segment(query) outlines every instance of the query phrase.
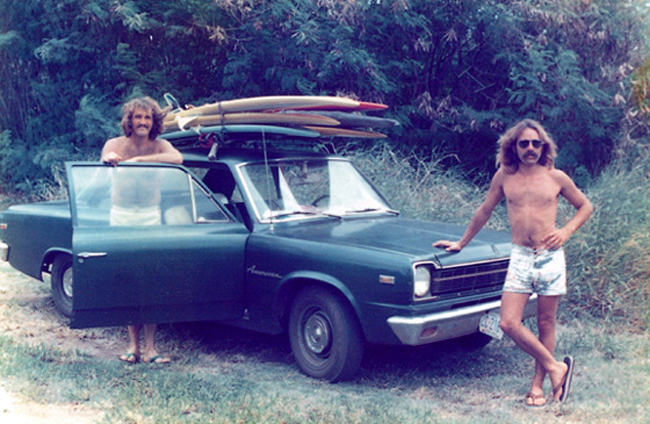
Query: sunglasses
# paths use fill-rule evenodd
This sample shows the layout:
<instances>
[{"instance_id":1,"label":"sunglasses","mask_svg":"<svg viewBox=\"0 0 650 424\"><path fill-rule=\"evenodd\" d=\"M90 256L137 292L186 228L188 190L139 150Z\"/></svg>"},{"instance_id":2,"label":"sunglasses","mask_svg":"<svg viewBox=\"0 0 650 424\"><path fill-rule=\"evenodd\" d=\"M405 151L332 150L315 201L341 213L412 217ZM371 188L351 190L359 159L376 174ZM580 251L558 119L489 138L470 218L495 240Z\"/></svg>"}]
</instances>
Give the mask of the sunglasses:
<instances>
[{"instance_id":1,"label":"sunglasses","mask_svg":"<svg viewBox=\"0 0 650 424\"><path fill-rule=\"evenodd\" d=\"M518 140L518 143L519 148L523 149L528 148L528 147L532 142L533 147L537 149L538 148L539 148L543 145L542 141L538 139L530 140L524 140Z\"/></svg>"}]
</instances>

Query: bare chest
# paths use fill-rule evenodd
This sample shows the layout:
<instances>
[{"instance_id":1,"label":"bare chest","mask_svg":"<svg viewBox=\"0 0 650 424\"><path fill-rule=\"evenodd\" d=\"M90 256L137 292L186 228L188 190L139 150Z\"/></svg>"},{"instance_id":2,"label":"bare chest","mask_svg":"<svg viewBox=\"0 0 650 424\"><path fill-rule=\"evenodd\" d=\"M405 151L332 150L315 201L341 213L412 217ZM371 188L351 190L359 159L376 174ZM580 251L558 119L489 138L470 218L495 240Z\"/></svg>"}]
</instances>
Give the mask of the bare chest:
<instances>
[{"instance_id":1,"label":"bare chest","mask_svg":"<svg viewBox=\"0 0 650 424\"><path fill-rule=\"evenodd\" d=\"M557 205L561 189L559 185L551 178L547 176L540 176L533 178L513 178L508 180L503 187L506 200L509 207L524 208L540 208Z\"/></svg>"},{"instance_id":2,"label":"bare chest","mask_svg":"<svg viewBox=\"0 0 650 424\"><path fill-rule=\"evenodd\" d=\"M125 146L122 153L124 158L132 158L140 156L144 156L153 154L157 152L156 144L153 142L150 142L139 145L129 145Z\"/></svg>"}]
</instances>

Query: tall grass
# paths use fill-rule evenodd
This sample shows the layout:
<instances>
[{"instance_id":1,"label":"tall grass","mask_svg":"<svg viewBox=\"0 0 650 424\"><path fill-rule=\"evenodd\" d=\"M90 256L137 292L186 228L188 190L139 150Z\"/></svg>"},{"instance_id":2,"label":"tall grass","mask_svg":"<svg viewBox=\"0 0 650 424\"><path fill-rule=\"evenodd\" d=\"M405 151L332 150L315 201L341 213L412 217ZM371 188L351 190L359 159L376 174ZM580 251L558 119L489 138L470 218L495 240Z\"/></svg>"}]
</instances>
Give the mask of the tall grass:
<instances>
[{"instance_id":1,"label":"tall grass","mask_svg":"<svg viewBox=\"0 0 650 424\"><path fill-rule=\"evenodd\" d=\"M568 299L575 312L586 311L600 317L622 321L645 328L650 321L650 201L648 180L650 165L650 157L646 156L632 166L618 162L609 167L586 192L596 209L592 217L585 227L573 237L567 249L567 257L571 273L571 288Z\"/></svg>"},{"instance_id":2,"label":"tall grass","mask_svg":"<svg viewBox=\"0 0 650 424\"><path fill-rule=\"evenodd\" d=\"M485 193L482 188L468 182L459 171L444 170L439 164L443 158L435 157L426 160L415 155L398 153L388 145L382 144L352 151L347 154L361 170L386 196L394 207L401 211L404 216L413 218L461 224L467 224L483 200ZM486 227L502 230L508 229L506 209L501 206L496 209Z\"/></svg>"},{"instance_id":3,"label":"tall grass","mask_svg":"<svg viewBox=\"0 0 650 424\"><path fill-rule=\"evenodd\" d=\"M564 303L564 310L572 316L587 315L646 328L650 320L650 188L648 182L650 171L650 155L638 158L633 167L617 162L604 171L597 180L583 190L595 206L595 212L587 224L574 235L565 246L569 278L569 293ZM385 144L349 152L357 165L406 216L423 219L467 224L485 196L487 188L474 186L458 172L442 170L435 157L426 161L413 155L400 155ZM495 211L487 226L508 231L507 213L502 203ZM574 215L575 209L565 201L561 201L558 216L560 226Z\"/></svg>"}]
</instances>

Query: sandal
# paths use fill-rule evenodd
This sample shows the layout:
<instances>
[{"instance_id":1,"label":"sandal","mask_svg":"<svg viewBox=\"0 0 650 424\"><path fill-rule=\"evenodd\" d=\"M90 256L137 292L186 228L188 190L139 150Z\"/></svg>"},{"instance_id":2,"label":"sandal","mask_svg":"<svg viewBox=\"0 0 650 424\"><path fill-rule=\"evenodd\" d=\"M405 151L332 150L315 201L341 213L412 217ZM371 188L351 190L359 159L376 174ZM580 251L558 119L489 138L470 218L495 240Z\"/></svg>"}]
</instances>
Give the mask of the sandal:
<instances>
[{"instance_id":1,"label":"sandal","mask_svg":"<svg viewBox=\"0 0 650 424\"><path fill-rule=\"evenodd\" d=\"M137 363L139 360L139 358L137 354L130 352L128 352L123 354L118 358L122 361L133 364L133 363Z\"/></svg>"},{"instance_id":2,"label":"sandal","mask_svg":"<svg viewBox=\"0 0 650 424\"><path fill-rule=\"evenodd\" d=\"M542 408L547 405L546 404L546 399L544 395L540 394L527 393L526 397L526 405L531 408Z\"/></svg>"},{"instance_id":3,"label":"sandal","mask_svg":"<svg viewBox=\"0 0 650 424\"><path fill-rule=\"evenodd\" d=\"M563 362L567 364L567 371L565 375L564 380L561 385L559 385L553 389L553 395L560 403L564 403L568 398L570 391L575 362L572 356L568 356L564 358ZM558 399L557 394L560 390L562 391Z\"/></svg>"},{"instance_id":4,"label":"sandal","mask_svg":"<svg viewBox=\"0 0 650 424\"><path fill-rule=\"evenodd\" d=\"M156 355L151 358L147 359L145 359L145 362L152 364L167 364L171 362L171 359L162 355Z\"/></svg>"}]
</instances>

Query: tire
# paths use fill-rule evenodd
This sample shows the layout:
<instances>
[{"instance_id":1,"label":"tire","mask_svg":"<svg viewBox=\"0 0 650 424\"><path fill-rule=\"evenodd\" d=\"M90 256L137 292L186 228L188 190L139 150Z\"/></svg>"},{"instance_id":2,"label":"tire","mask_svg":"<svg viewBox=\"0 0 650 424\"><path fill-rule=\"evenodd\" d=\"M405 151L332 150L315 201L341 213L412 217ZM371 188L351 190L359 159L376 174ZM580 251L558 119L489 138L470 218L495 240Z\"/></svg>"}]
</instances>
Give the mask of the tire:
<instances>
[{"instance_id":1,"label":"tire","mask_svg":"<svg viewBox=\"0 0 650 424\"><path fill-rule=\"evenodd\" d=\"M52 296L56 307L60 313L67 317L72 317L73 291L73 277L72 258L67 255L60 255L55 258L53 263L51 275L51 284Z\"/></svg>"},{"instance_id":2,"label":"tire","mask_svg":"<svg viewBox=\"0 0 650 424\"><path fill-rule=\"evenodd\" d=\"M364 344L361 329L356 317L349 306L333 293L326 289L314 286L305 288L298 293L291 308L289 323L289 337L293 354L299 366L304 373L312 377L328 381L332 383L348 379L355 375L360 366L363 354Z\"/></svg>"}]
</instances>

